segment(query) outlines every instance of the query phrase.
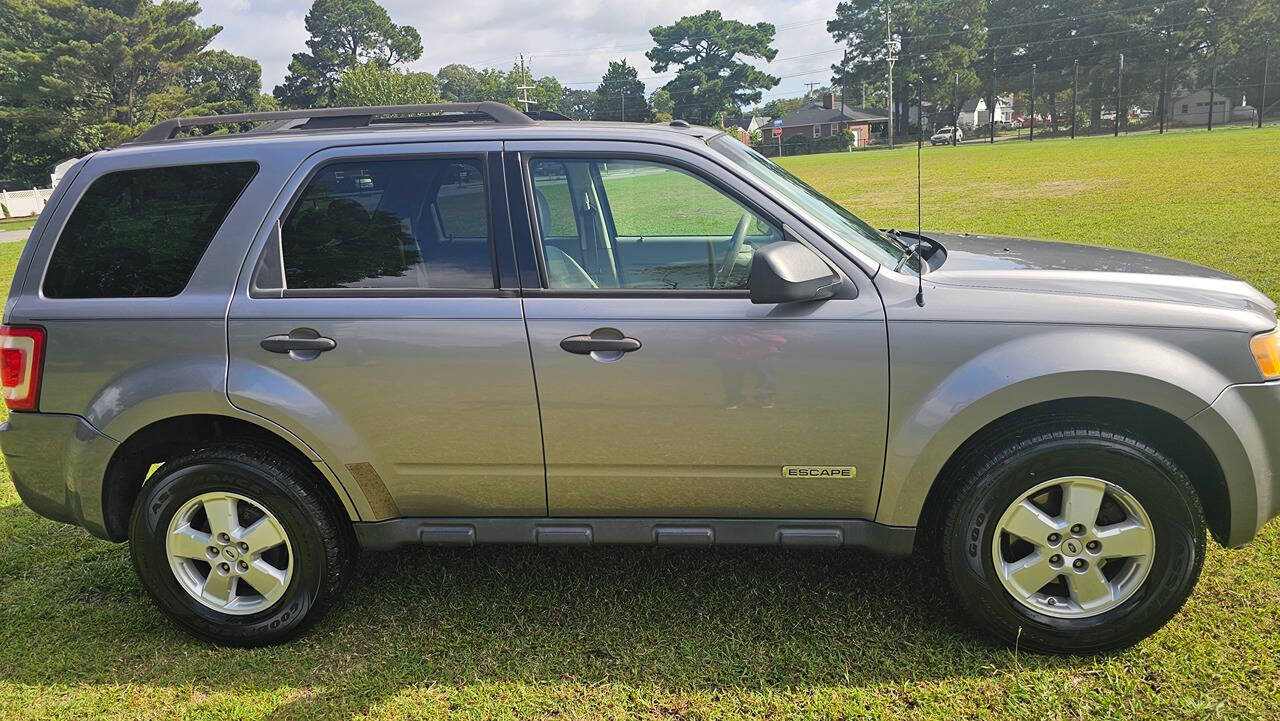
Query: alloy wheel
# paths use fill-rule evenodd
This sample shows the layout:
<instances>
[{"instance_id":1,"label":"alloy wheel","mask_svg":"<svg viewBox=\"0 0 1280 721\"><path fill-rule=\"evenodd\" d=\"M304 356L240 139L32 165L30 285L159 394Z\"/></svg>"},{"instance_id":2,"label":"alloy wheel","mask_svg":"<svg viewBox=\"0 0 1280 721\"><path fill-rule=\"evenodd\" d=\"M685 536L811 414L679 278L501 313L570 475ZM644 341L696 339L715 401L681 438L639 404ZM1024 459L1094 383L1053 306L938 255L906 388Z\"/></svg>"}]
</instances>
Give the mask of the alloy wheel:
<instances>
[{"instance_id":1,"label":"alloy wheel","mask_svg":"<svg viewBox=\"0 0 1280 721\"><path fill-rule=\"evenodd\" d=\"M226 614L247 615L267 609L284 595L293 575L293 553L287 534L278 519L261 504L242 495L221 491L200 494L188 500L172 518L166 537L166 553L174 576L185 591L207 608Z\"/></svg>"},{"instance_id":2,"label":"alloy wheel","mask_svg":"<svg viewBox=\"0 0 1280 721\"><path fill-rule=\"evenodd\" d=\"M1036 485L1013 502L998 521L991 545L996 573L1007 592L1022 605L1041 614L1062 618L1085 618L1105 613L1126 601L1140 588L1151 568L1156 541L1149 516L1133 496L1114 483L1086 476L1059 477Z\"/></svg>"}]
</instances>

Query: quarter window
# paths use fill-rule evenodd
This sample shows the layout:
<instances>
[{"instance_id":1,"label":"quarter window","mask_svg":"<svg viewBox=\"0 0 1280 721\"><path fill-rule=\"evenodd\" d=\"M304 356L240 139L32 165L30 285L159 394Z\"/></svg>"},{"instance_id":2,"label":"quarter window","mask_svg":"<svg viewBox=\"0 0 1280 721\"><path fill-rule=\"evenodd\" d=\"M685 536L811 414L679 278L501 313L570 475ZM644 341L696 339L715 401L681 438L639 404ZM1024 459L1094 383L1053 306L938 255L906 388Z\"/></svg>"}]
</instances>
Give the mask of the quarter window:
<instances>
[{"instance_id":1,"label":"quarter window","mask_svg":"<svg viewBox=\"0 0 1280 721\"><path fill-rule=\"evenodd\" d=\"M377 289L488 289L495 288L484 177L480 161L470 158L416 158L410 159L346 161L325 166L310 180L282 225L281 238L286 287L292 289L372 288Z\"/></svg>"},{"instance_id":2,"label":"quarter window","mask_svg":"<svg viewBox=\"0 0 1280 721\"><path fill-rule=\"evenodd\" d=\"M170 297L181 293L229 211L258 169L257 163L245 162L141 169L109 173L93 181L70 216L53 251L43 285L43 293L50 298L95 298Z\"/></svg>"},{"instance_id":3,"label":"quarter window","mask_svg":"<svg viewBox=\"0 0 1280 721\"><path fill-rule=\"evenodd\" d=\"M744 289L755 249L784 237L775 225L697 176L668 164L628 159L534 159L530 167L548 287L554 289Z\"/></svg>"}]
</instances>

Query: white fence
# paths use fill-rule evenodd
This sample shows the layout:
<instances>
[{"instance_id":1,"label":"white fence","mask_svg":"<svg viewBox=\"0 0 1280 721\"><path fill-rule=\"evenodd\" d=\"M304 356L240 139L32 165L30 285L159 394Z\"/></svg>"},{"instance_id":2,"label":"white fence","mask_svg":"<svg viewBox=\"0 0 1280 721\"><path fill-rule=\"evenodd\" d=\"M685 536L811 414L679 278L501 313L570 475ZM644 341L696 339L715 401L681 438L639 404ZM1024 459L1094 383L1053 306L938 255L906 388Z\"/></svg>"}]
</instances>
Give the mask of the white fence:
<instances>
[{"instance_id":1,"label":"white fence","mask_svg":"<svg viewBox=\"0 0 1280 721\"><path fill-rule=\"evenodd\" d=\"M14 191L0 190L0 203L4 208L6 217L20 217L33 216L39 214L53 192L53 188L41 189L34 188L30 190Z\"/></svg>"}]
</instances>

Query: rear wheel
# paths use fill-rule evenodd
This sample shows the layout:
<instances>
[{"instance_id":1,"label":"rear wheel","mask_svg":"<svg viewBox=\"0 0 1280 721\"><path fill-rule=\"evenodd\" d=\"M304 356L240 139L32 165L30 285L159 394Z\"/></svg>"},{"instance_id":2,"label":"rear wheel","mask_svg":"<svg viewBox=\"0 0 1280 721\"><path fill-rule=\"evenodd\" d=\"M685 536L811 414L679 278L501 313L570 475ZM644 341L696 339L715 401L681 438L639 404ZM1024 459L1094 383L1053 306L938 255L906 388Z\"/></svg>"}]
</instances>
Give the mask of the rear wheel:
<instances>
[{"instance_id":1,"label":"rear wheel","mask_svg":"<svg viewBox=\"0 0 1280 721\"><path fill-rule=\"evenodd\" d=\"M356 547L349 526L339 509L315 487L308 469L269 450L253 446L233 445L203 450L167 463L146 482L131 519L130 537L133 562L141 582L158 606L186 630L203 639L226 645L261 646L291 639L316 621L339 595L351 572Z\"/></svg>"},{"instance_id":2,"label":"rear wheel","mask_svg":"<svg viewBox=\"0 0 1280 721\"><path fill-rule=\"evenodd\" d=\"M1042 427L999 442L972 457L983 460L971 464L945 520L942 551L947 574L963 607L984 628L998 638L1032 650L1055 653L1094 653L1132 645L1164 625L1182 606L1197 581L1205 551L1205 522L1195 491L1185 474L1165 455L1129 434L1076 423Z\"/></svg>"}]
</instances>

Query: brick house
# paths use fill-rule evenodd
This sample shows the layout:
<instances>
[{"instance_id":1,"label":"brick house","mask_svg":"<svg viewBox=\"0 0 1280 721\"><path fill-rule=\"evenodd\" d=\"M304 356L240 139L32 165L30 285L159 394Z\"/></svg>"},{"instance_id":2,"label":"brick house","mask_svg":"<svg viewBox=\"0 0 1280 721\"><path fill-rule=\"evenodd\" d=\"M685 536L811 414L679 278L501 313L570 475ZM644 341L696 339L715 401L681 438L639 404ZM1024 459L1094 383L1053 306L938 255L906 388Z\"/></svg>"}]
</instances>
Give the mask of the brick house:
<instances>
[{"instance_id":1,"label":"brick house","mask_svg":"<svg viewBox=\"0 0 1280 721\"><path fill-rule=\"evenodd\" d=\"M784 144L790 137L801 136L814 140L827 139L838 136L846 127L855 133L855 147L865 147L874 139L888 133L888 110L858 108L837 103L831 93L824 93L819 101L811 102L782 117L782 140ZM772 132L765 132L766 140L773 140Z\"/></svg>"}]
</instances>

